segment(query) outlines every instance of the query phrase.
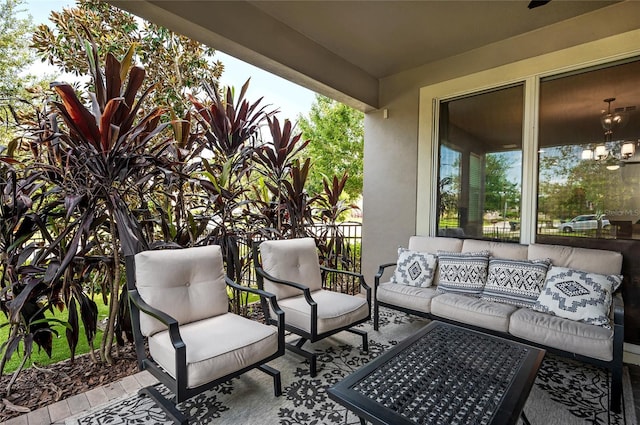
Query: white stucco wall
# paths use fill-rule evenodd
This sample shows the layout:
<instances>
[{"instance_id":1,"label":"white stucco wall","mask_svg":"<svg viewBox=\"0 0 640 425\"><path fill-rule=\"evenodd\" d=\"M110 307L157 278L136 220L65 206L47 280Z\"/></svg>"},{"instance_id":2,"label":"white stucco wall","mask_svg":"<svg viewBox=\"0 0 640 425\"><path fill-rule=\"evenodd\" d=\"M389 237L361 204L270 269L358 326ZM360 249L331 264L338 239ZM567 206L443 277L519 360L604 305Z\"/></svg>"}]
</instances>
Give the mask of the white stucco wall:
<instances>
[{"instance_id":1,"label":"white stucco wall","mask_svg":"<svg viewBox=\"0 0 640 425\"><path fill-rule=\"evenodd\" d=\"M433 128L432 99L423 92L421 101L420 89L437 84L439 97L493 86L513 78L524 80L544 69L562 69L580 63L598 62L623 55L640 55L640 2L626 2L619 5L548 28L542 33L536 32L514 39L506 40L446 60L382 79L380 83L380 110L365 115L365 135L363 207L363 258L362 269L368 282L372 283L379 264L395 260L397 247L406 245L409 237L414 234L428 234L433 231L430 200L434 198L430 167L434 160L431 144ZM617 35L611 35L611 28L621 29ZM531 128L527 137L535 137L535 131ZM535 111L525 110L532 117Z\"/></svg>"}]
</instances>

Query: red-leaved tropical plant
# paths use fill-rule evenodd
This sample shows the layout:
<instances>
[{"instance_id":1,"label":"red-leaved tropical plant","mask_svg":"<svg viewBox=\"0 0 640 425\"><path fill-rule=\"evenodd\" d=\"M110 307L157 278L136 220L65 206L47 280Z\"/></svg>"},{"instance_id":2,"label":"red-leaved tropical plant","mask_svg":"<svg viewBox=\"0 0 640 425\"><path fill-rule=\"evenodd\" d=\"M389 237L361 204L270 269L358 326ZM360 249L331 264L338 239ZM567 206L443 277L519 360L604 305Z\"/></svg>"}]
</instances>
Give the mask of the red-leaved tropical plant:
<instances>
[{"instance_id":1,"label":"red-leaved tropical plant","mask_svg":"<svg viewBox=\"0 0 640 425\"><path fill-rule=\"evenodd\" d=\"M313 224L312 205L318 198L308 194L305 188L311 164L311 160L308 158L301 163L298 159L293 161L290 171L290 180L283 180L282 185L284 196L281 201L282 207L286 213L287 222L283 226L283 232L287 238L298 238L313 235L310 231L309 225Z\"/></svg>"},{"instance_id":2,"label":"red-leaved tropical plant","mask_svg":"<svg viewBox=\"0 0 640 425\"><path fill-rule=\"evenodd\" d=\"M239 240L247 240L247 222L246 207L248 203L246 194L252 169L250 161L253 156L254 146L259 136L259 127L273 112L267 111L267 106L261 106L262 97L253 103L244 98L250 83L249 79L242 87L236 98L233 88L227 88L223 96L217 85L204 85L208 98L206 102L190 97L198 115L205 146L212 154L211 160L201 160L202 168L197 178L202 189L207 195L211 214L210 221L211 230L203 243L216 243L222 247L228 275L237 281L241 280L243 271L250 265L250 257L240 258Z\"/></svg>"},{"instance_id":3,"label":"red-leaved tropical plant","mask_svg":"<svg viewBox=\"0 0 640 425\"><path fill-rule=\"evenodd\" d=\"M46 256L43 256L43 246L35 236L45 227L46 215L46 208L39 208L39 204L45 198L37 171L26 171L12 156L0 156L0 286L0 307L7 317L7 321L2 325L9 328L7 340L1 344L0 374L4 369L6 362L22 349L20 363L7 385L6 392L10 395L12 386L32 351L35 344L50 356L52 348L52 336L57 333L53 326L56 319L46 318L44 313L48 306L46 300L50 293L46 273Z\"/></svg>"},{"instance_id":4,"label":"red-leaved tropical plant","mask_svg":"<svg viewBox=\"0 0 640 425\"><path fill-rule=\"evenodd\" d=\"M282 128L276 117L272 118L267 119L271 135L271 140L257 148L255 153L256 161L260 166L256 169L264 176L264 182L271 192L273 197L273 205L276 210L275 216L277 221L276 227L281 233L287 219L284 213L287 208L284 202L287 194L285 183L289 178L296 157L308 144L310 140L301 141L302 134L293 135L293 126L289 120L285 120Z\"/></svg>"},{"instance_id":5,"label":"red-leaved tropical plant","mask_svg":"<svg viewBox=\"0 0 640 425\"><path fill-rule=\"evenodd\" d=\"M340 179L338 176L333 176L332 180L323 179L323 186L324 190L322 194L318 195L317 200L318 207L316 211L317 216L324 225L319 230L317 241L321 259L326 266L335 269L348 270L352 270L351 257L351 253L352 247L342 231L342 227L338 225L341 218L349 211L355 209L359 209L357 205L345 201L342 195L349 175L345 172ZM357 282L350 282L356 284L357 288Z\"/></svg>"},{"instance_id":6,"label":"red-leaved tropical plant","mask_svg":"<svg viewBox=\"0 0 640 425\"><path fill-rule=\"evenodd\" d=\"M144 69L131 65L132 47L121 62L111 54L107 54L103 70L100 66L95 46L86 43L93 85L90 107L86 106L69 84L59 83L50 84L60 99L53 102L54 108L65 124L59 127L54 120L54 135L47 142L50 154L42 167L51 183L57 187L66 212L64 252L53 278L65 277L59 296L68 307L72 328L70 345L75 346L78 335L78 304L81 318L91 317L86 310L94 307L92 303L77 297L82 291L82 280L72 279L76 272L69 271L79 253L99 257L108 272L101 283L103 294L108 294L110 311L100 348L100 360L112 363L111 350L116 329L126 317L118 319L121 282L121 250L126 255L133 254L146 246L145 238L130 206L145 204L139 197L141 193L153 193L151 186L161 183L164 174L170 173L170 165L163 155L170 141L158 139L166 125L159 122L163 111L159 106L143 113L143 103L153 87L148 88L138 95L145 77ZM59 248L58 244L51 247L52 252Z\"/></svg>"}]
</instances>

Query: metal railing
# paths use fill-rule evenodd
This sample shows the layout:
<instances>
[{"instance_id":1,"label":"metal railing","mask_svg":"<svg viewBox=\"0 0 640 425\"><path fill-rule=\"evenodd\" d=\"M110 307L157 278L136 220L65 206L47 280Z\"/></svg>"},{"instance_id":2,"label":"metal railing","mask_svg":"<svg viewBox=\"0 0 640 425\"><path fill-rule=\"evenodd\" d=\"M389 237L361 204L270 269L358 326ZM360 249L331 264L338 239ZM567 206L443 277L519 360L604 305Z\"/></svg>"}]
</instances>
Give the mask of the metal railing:
<instances>
[{"instance_id":1,"label":"metal railing","mask_svg":"<svg viewBox=\"0 0 640 425\"><path fill-rule=\"evenodd\" d=\"M334 269L359 273L361 272L362 237L361 228L361 223L351 222L347 222L336 225L316 224L309 226L309 232L316 240L318 246L321 265ZM252 256L252 245L261 240L237 240L238 250L242 270L240 284L251 287L257 287L257 281ZM360 292L359 281L357 277L334 273L325 274L324 288L351 294L356 294ZM230 296L230 305L231 311L248 316L261 314L257 303L259 297L245 293L241 295L234 291Z\"/></svg>"},{"instance_id":2,"label":"metal railing","mask_svg":"<svg viewBox=\"0 0 640 425\"><path fill-rule=\"evenodd\" d=\"M353 222L346 222L335 225L328 225L321 223L310 225L309 232L316 240L319 247L319 255L322 266L359 273L361 272L362 237L361 223ZM243 264L241 285L256 287L256 278L251 256L252 243L256 243L260 240L239 240L238 244L240 260ZM335 278L331 278L327 286L333 287L336 282Z\"/></svg>"}]
</instances>

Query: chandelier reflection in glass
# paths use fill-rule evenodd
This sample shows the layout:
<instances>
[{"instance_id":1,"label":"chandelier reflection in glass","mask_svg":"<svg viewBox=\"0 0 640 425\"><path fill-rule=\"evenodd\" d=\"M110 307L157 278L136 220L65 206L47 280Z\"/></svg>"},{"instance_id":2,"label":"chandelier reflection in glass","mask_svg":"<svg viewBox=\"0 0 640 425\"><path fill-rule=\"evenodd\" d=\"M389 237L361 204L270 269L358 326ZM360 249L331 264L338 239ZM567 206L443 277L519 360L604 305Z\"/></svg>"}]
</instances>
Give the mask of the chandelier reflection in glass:
<instances>
[{"instance_id":1,"label":"chandelier reflection in glass","mask_svg":"<svg viewBox=\"0 0 640 425\"><path fill-rule=\"evenodd\" d=\"M604 142L595 146L595 149L588 148L583 150L581 159L602 161L606 163L606 168L610 170L617 170L620 166L620 162L628 159L634 156L636 147L636 142L623 141L619 149L619 154L610 148L614 131L621 128L626 123L627 115L624 110L617 110L611 111L611 104L616 98L608 98L603 101L607 103L607 109L602 111L601 122L604 132Z\"/></svg>"}]
</instances>

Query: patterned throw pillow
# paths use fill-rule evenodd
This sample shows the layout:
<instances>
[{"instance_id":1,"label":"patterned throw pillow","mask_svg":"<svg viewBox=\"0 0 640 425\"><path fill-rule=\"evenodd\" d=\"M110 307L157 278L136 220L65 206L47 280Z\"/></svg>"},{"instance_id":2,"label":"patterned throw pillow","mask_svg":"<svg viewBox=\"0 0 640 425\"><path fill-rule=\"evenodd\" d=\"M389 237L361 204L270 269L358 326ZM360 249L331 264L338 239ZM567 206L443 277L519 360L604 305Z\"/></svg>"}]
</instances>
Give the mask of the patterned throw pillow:
<instances>
[{"instance_id":1,"label":"patterned throw pillow","mask_svg":"<svg viewBox=\"0 0 640 425\"><path fill-rule=\"evenodd\" d=\"M489 252L487 251L463 253L458 253L438 251L439 273L438 290L446 292L452 292L468 294L480 294L486 281Z\"/></svg>"},{"instance_id":2,"label":"patterned throw pillow","mask_svg":"<svg viewBox=\"0 0 640 425\"><path fill-rule=\"evenodd\" d=\"M398 248L398 258L396 268L390 282L419 287L428 287L432 285L436 267L437 259L435 255L422 252L414 251L403 248Z\"/></svg>"},{"instance_id":3,"label":"patterned throw pillow","mask_svg":"<svg viewBox=\"0 0 640 425\"><path fill-rule=\"evenodd\" d=\"M501 302L515 305L519 307L532 307L538 298L544 286L546 275L550 264L550 260L520 260L502 259L490 258L488 268L488 277L482 293L482 299Z\"/></svg>"},{"instance_id":4,"label":"patterned throw pillow","mask_svg":"<svg viewBox=\"0 0 640 425\"><path fill-rule=\"evenodd\" d=\"M533 308L538 311L549 313L565 318L605 327L610 329L609 311L612 299L612 293L622 283L622 275L604 275L592 273L561 267L552 267L547 274L545 286Z\"/></svg>"}]
</instances>

